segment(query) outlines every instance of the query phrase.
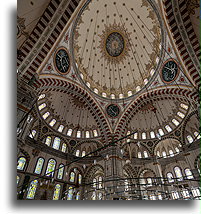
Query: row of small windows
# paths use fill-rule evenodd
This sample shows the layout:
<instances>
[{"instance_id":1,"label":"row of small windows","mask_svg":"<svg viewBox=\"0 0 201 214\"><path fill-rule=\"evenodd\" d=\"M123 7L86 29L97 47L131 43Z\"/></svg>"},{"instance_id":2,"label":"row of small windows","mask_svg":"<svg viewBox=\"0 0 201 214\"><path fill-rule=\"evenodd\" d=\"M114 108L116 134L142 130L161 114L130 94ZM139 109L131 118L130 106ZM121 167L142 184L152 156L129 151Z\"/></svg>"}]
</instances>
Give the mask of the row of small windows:
<instances>
[{"instance_id":1,"label":"row of small windows","mask_svg":"<svg viewBox=\"0 0 201 214\"><path fill-rule=\"evenodd\" d=\"M45 176L54 178L54 172L56 168L56 162L54 159L50 159L48 162L47 168L46 169ZM77 168L75 168L70 172L69 181L73 183L76 182L78 182L78 184L81 184L82 180L82 175L79 173L78 172ZM42 157L37 160L36 166L34 170L34 173L40 175L42 172L43 166L45 161ZM18 160L17 170L24 170L26 163L26 158L22 157L21 156ZM58 167L57 172L57 179L63 180L64 170L64 164L60 164Z\"/></svg>"},{"instance_id":2,"label":"row of small windows","mask_svg":"<svg viewBox=\"0 0 201 214\"><path fill-rule=\"evenodd\" d=\"M174 167L174 172L176 176L176 180L175 179L172 173L170 172L167 173L167 178L169 183L172 183L176 181L177 180L179 181L183 181L184 177L183 176L182 171L180 167ZM185 177L188 179L193 179L194 177L190 169L188 168L187 167L184 171Z\"/></svg>"},{"instance_id":3,"label":"row of small windows","mask_svg":"<svg viewBox=\"0 0 201 214\"><path fill-rule=\"evenodd\" d=\"M164 135L164 132L162 128L160 128L159 130L158 128L158 133L154 134L156 133L153 131L150 132L150 137L153 139L157 137L158 138L159 138ZM181 123L176 119L172 119L172 123L176 126L177 126ZM184 113L183 113L179 111L178 113L177 111L177 115L182 119L185 117ZM167 132L171 132L172 130L172 129L168 124L167 126L166 124L165 129ZM141 138L143 139L147 139L147 133L143 132L142 134L141 132ZM182 103L180 105L183 109L187 110L188 108L188 106ZM137 132L133 134L133 138L135 139L139 139L137 138L139 137ZM128 131L127 134L128 135L132 132Z\"/></svg>"},{"instance_id":4,"label":"row of small windows","mask_svg":"<svg viewBox=\"0 0 201 214\"><path fill-rule=\"evenodd\" d=\"M76 133L76 137L79 138L83 138L98 137L98 133L97 130L93 130L91 133L91 131L87 131L83 132L79 130L77 130ZM54 127L57 121L53 117L49 123L50 126L53 127ZM56 130L61 133L63 132L65 127L63 126L65 125L59 125L58 129ZM45 120L50 116L50 113L49 112L45 112L42 116ZM68 129L66 133L67 136L72 136L73 132L73 129ZM38 107L40 111L41 110L47 106L45 105L47 104L43 103ZM93 132L93 137L92 135Z\"/></svg>"},{"instance_id":5,"label":"row of small windows","mask_svg":"<svg viewBox=\"0 0 201 214\"><path fill-rule=\"evenodd\" d=\"M48 146L53 146L51 147L57 150L61 149L62 152L66 152L67 148L67 147L66 143L63 143L60 149L61 141L62 140L58 137L55 137L52 144L52 137L48 136L47 137L45 140L45 144Z\"/></svg>"},{"instance_id":6,"label":"row of small windows","mask_svg":"<svg viewBox=\"0 0 201 214\"><path fill-rule=\"evenodd\" d=\"M192 135L187 135L187 138L186 136L188 143L193 143L195 139L196 140L201 138L201 135L196 131L192 134L194 134L194 137L190 136Z\"/></svg>"},{"instance_id":7,"label":"row of small windows","mask_svg":"<svg viewBox=\"0 0 201 214\"><path fill-rule=\"evenodd\" d=\"M172 157L179 153L180 153L180 151L178 147L176 147L174 148L176 152L175 151L174 153L172 149L170 149L167 154L166 151L162 151L162 155L158 150L156 153L157 156L160 157L166 158L167 157ZM180 145L181 147L181 144Z\"/></svg>"}]
</instances>

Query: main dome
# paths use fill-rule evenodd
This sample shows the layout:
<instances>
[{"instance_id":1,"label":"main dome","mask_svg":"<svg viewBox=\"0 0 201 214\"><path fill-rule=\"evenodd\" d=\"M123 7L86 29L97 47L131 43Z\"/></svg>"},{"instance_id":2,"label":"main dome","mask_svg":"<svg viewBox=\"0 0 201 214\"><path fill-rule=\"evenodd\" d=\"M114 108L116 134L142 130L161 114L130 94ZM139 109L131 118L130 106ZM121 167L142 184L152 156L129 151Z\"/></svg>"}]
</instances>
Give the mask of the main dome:
<instances>
[{"instance_id":1,"label":"main dome","mask_svg":"<svg viewBox=\"0 0 201 214\"><path fill-rule=\"evenodd\" d=\"M160 22L155 7L147 0L139 0L135 1L125 0L118 0L117 2L104 0L87 1L87 2L80 11L73 26L72 35L72 46L74 65L83 82L95 93L106 98L116 99L128 97L133 95L144 88L149 82L151 78L157 69L162 55L162 34Z\"/></svg>"}]
</instances>

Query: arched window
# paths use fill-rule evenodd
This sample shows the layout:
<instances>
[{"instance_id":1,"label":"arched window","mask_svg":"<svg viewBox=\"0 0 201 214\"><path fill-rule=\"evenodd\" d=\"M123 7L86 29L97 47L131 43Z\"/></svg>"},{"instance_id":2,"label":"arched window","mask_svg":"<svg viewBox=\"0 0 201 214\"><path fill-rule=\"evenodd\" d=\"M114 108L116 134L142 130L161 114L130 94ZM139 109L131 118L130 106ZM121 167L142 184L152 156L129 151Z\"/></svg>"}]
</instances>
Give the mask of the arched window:
<instances>
[{"instance_id":1,"label":"arched window","mask_svg":"<svg viewBox=\"0 0 201 214\"><path fill-rule=\"evenodd\" d=\"M81 136L81 131L77 131L77 138L80 138Z\"/></svg>"},{"instance_id":2,"label":"arched window","mask_svg":"<svg viewBox=\"0 0 201 214\"><path fill-rule=\"evenodd\" d=\"M49 146L50 146L51 141L51 137L49 136L48 136L45 141L45 144Z\"/></svg>"},{"instance_id":3,"label":"arched window","mask_svg":"<svg viewBox=\"0 0 201 214\"><path fill-rule=\"evenodd\" d=\"M75 174L76 173L72 172L70 174L70 182L75 182Z\"/></svg>"},{"instance_id":4,"label":"arched window","mask_svg":"<svg viewBox=\"0 0 201 214\"><path fill-rule=\"evenodd\" d=\"M101 175L98 179L98 186L100 190L102 187L102 178Z\"/></svg>"},{"instance_id":5,"label":"arched window","mask_svg":"<svg viewBox=\"0 0 201 214\"><path fill-rule=\"evenodd\" d=\"M52 147L57 150L59 149L60 143L60 138L56 137L54 139L53 146Z\"/></svg>"},{"instance_id":6,"label":"arched window","mask_svg":"<svg viewBox=\"0 0 201 214\"><path fill-rule=\"evenodd\" d=\"M29 187L27 195L27 199L34 199L35 194L37 187L38 182L39 181L35 180L31 182Z\"/></svg>"},{"instance_id":7,"label":"arched window","mask_svg":"<svg viewBox=\"0 0 201 214\"><path fill-rule=\"evenodd\" d=\"M90 136L90 135L89 131L86 131L86 138L89 138Z\"/></svg>"},{"instance_id":8,"label":"arched window","mask_svg":"<svg viewBox=\"0 0 201 214\"><path fill-rule=\"evenodd\" d=\"M179 124L179 122L175 119L173 119L172 122L175 126L178 126Z\"/></svg>"},{"instance_id":9,"label":"arched window","mask_svg":"<svg viewBox=\"0 0 201 214\"><path fill-rule=\"evenodd\" d=\"M128 91L128 96L132 96L132 91Z\"/></svg>"},{"instance_id":10,"label":"arched window","mask_svg":"<svg viewBox=\"0 0 201 214\"><path fill-rule=\"evenodd\" d=\"M175 147L175 151L178 153L181 151L177 148L179 147Z\"/></svg>"},{"instance_id":11,"label":"arched window","mask_svg":"<svg viewBox=\"0 0 201 214\"><path fill-rule=\"evenodd\" d=\"M78 183L81 184L82 182L82 175L80 173L78 176Z\"/></svg>"},{"instance_id":12,"label":"arched window","mask_svg":"<svg viewBox=\"0 0 201 214\"><path fill-rule=\"evenodd\" d=\"M171 132L172 130L172 128L168 125L166 125L165 128L168 132Z\"/></svg>"},{"instance_id":13,"label":"arched window","mask_svg":"<svg viewBox=\"0 0 201 214\"><path fill-rule=\"evenodd\" d=\"M56 122L56 119L52 119L49 124L52 128L55 124Z\"/></svg>"},{"instance_id":14,"label":"arched window","mask_svg":"<svg viewBox=\"0 0 201 214\"><path fill-rule=\"evenodd\" d=\"M94 137L97 137L98 135L97 130L93 130Z\"/></svg>"},{"instance_id":15,"label":"arched window","mask_svg":"<svg viewBox=\"0 0 201 214\"><path fill-rule=\"evenodd\" d=\"M66 152L67 145L64 143L63 142L62 148L62 152Z\"/></svg>"},{"instance_id":16,"label":"arched window","mask_svg":"<svg viewBox=\"0 0 201 214\"><path fill-rule=\"evenodd\" d=\"M72 131L74 130L70 129L69 129L67 133L67 136L71 136L72 135Z\"/></svg>"},{"instance_id":17,"label":"arched window","mask_svg":"<svg viewBox=\"0 0 201 214\"><path fill-rule=\"evenodd\" d=\"M46 103L41 103L43 104L39 105L38 109L41 110L46 107Z\"/></svg>"},{"instance_id":18,"label":"arched window","mask_svg":"<svg viewBox=\"0 0 201 214\"><path fill-rule=\"evenodd\" d=\"M167 178L169 183L173 183L174 182L173 175L173 174L169 172L168 174L167 172Z\"/></svg>"},{"instance_id":19,"label":"arched window","mask_svg":"<svg viewBox=\"0 0 201 214\"><path fill-rule=\"evenodd\" d=\"M177 115L183 119L185 116L183 113L179 112L177 112Z\"/></svg>"},{"instance_id":20,"label":"arched window","mask_svg":"<svg viewBox=\"0 0 201 214\"><path fill-rule=\"evenodd\" d=\"M172 158L174 156L174 152L171 150L169 150L169 153Z\"/></svg>"},{"instance_id":21,"label":"arched window","mask_svg":"<svg viewBox=\"0 0 201 214\"><path fill-rule=\"evenodd\" d=\"M160 157L160 153L161 152L157 151L157 156Z\"/></svg>"},{"instance_id":22,"label":"arched window","mask_svg":"<svg viewBox=\"0 0 201 214\"><path fill-rule=\"evenodd\" d=\"M80 151L78 150L76 150L76 154L74 154L78 157L79 157Z\"/></svg>"},{"instance_id":23,"label":"arched window","mask_svg":"<svg viewBox=\"0 0 201 214\"><path fill-rule=\"evenodd\" d=\"M188 134L187 139L189 143L193 143L194 140L193 139L191 135L189 135Z\"/></svg>"},{"instance_id":24,"label":"arched window","mask_svg":"<svg viewBox=\"0 0 201 214\"><path fill-rule=\"evenodd\" d=\"M98 89L94 88L94 91L97 95L98 93Z\"/></svg>"},{"instance_id":25,"label":"arched window","mask_svg":"<svg viewBox=\"0 0 201 214\"><path fill-rule=\"evenodd\" d=\"M44 118L42 119L47 119L49 117L50 113L48 112L46 112L42 117Z\"/></svg>"},{"instance_id":26,"label":"arched window","mask_svg":"<svg viewBox=\"0 0 201 214\"><path fill-rule=\"evenodd\" d=\"M42 169L44 162L44 158L39 158L36 165L34 173L39 174L41 174Z\"/></svg>"},{"instance_id":27,"label":"arched window","mask_svg":"<svg viewBox=\"0 0 201 214\"><path fill-rule=\"evenodd\" d=\"M162 136L164 135L164 131L161 129L158 130L158 131L161 137Z\"/></svg>"},{"instance_id":28,"label":"arched window","mask_svg":"<svg viewBox=\"0 0 201 214\"><path fill-rule=\"evenodd\" d=\"M73 196L73 187L70 186L68 190L68 193L67 200L72 200Z\"/></svg>"},{"instance_id":29,"label":"arched window","mask_svg":"<svg viewBox=\"0 0 201 214\"><path fill-rule=\"evenodd\" d=\"M36 130L32 130L30 134L29 135L30 138L34 138L36 134Z\"/></svg>"},{"instance_id":30,"label":"arched window","mask_svg":"<svg viewBox=\"0 0 201 214\"><path fill-rule=\"evenodd\" d=\"M190 169L188 168L187 167L184 171L187 178L188 179L193 179L194 178L192 173Z\"/></svg>"},{"instance_id":31,"label":"arched window","mask_svg":"<svg viewBox=\"0 0 201 214\"><path fill-rule=\"evenodd\" d=\"M60 193L61 187L60 183L59 185L58 183L55 187L53 196L53 200L59 200Z\"/></svg>"},{"instance_id":32,"label":"arched window","mask_svg":"<svg viewBox=\"0 0 201 214\"><path fill-rule=\"evenodd\" d=\"M33 119L32 115L28 115L27 122L27 123L31 123Z\"/></svg>"},{"instance_id":33,"label":"arched window","mask_svg":"<svg viewBox=\"0 0 201 214\"><path fill-rule=\"evenodd\" d=\"M152 186L152 179L151 178L147 178L147 182L148 186Z\"/></svg>"},{"instance_id":34,"label":"arched window","mask_svg":"<svg viewBox=\"0 0 201 214\"><path fill-rule=\"evenodd\" d=\"M162 154L162 155L165 159L167 156L165 151L163 151Z\"/></svg>"},{"instance_id":35,"label":"arched window","mask_svg":"<svg viewBox=\"0 0 201 214\"><path fill-rule=\"evenodd\" d=\"M187 110L188 108L188 106L182 103L180 105L183 109Z\"/></svg>"},{"instance_id":36,"label":"arched window","mask_svg":"<svg viewBox=\"0 0 201 214\"><path fill-rule=\"evenodd\" d=\"M146 139L146 133L144 131L142 134L142 139Z\"/></svg>"},{"instance_id":37,"label":"arched window","mask_svg":"<svg viewBox=\"0 0 201 214\"><path fill-rule=\"evenodd\" d=\"M98 198L100 200L102 200L103 196L104 195L100 192L99 191Z\"/></svg>"},{"instance_id":38,"label":"arched window","mask_svg":"<svg viewBox=\"0 0 201 214\"><path fill-rule=\"evenodd\" d=\"M46 174L45 175L49 177L53 177L54 173L55 172L53 172L56 166L56 161L54 159L50 159L48 162L48 165L46 170Z\"/></svg>"},{"instance_id":39,"label":"arched window","mask_svg":"<svg viewBox=\"0 0 201 214\"><path fill-rule=\"evenodd\" d=\"M96 178L94 178L93 181L93 188L96 188L96 184L97 184Z\"/></svg>"},{"instance_id":40,"label":"arched window","mask_svg":"<svg viewBox=\"0 0 201 214\"><path fill-rule=\"evenodd\" d=\"M119 99L121 99L125 96L123 94L119 94Z\"/></svg>"},{"instance_id":41,"label":"arched window","mask_svg":"<svg viewBox=\"0 0 201 214\"><path fill-rule=\"evenodd\" d=\"M110 95L111 99L115 99L115 95L113 94Z\"/></svg>"},{"instance_id":42,"label":"arched window","mask_svg":"<svg viewBox=\"0 0 201 214\"><path fill-rule=\"evenodd\" d=\"M144 151L144 157L147 158L148 156L148 155L147 151Z\"/></svg>"},{"instance_id":43,"label":"arched window","mask_svg":"<svg viewBox=\"0 0 201 214\"><path fill-rule=\"evenodd\" d=\"M150 135L152 139L155 138L155 134L152 130L150 133Z\"/></svg>"},{"instance_id":44,"label":"arched window","mask_svg":"<svg viewBox=\"0 0 201 214\"><path fill-rule=\"evenodd\" d=\"M195 139L200 139L201 138L200 134L196 131L194 133Z\"/></svg>"},{"instance_id":45,"label":"arched window","mask_svg":"<svg viewBox=\"0 0 201 214\"><path fill-rule=\"evenodd\" d=\"M138 138L138 133L137 132L135 133L134 134L133 136L135 140L136 139Z\"/></svg>"},{"instance_id":46,"label":"arched window","mask_svg":"<svg viewBox=\"0 0 201 214\"><path fill-rule=\"evenodd\" d=\"M142 156L141 152L138 152L138 158L142 158Z\"/></svg>"},{"instance_id":47,"label":"arched window","mask_svg":"<svg viewBox=\"0 0 201 214\"><path fill-rule=\"evenodd\" d=\"M183 179L182 173L180 168L179 167L175 167L174 170L176 176L178 181L182 181Z\"/></svg>"},{"instance_id":48,"label":"arched window","mask_svg":"<svg viewBox=\"0 0 201 214\"><path fill-rule=\"evenodd\" d=\"M82 157L85 156L86 152L84 151L82 151Z\"/></svg>"},{"instance_id":49,"label":"arched window","mask_svg":"<svg viewBox=\"0 0 201 214\"><path fill-rule=\"evenodd\" d=\"M17 174L17 185L18 185L20 178Z\"/></svg>"},{"instance_id":50,"label":"arched window","mask_svg":"<svg viewBox=\"0 0 201 214\"><path fill-rule=\"evenodd\" d=\"M57 177L58 179L62 179L63 177L64 170L64 166L65 165L61 164L60 163Z\"/></svg>"},{"instance_id":51,"label":"arched window","mask_svg":"<svg viewBox=\"0 0 201 214\"><path fill-rule=\"evenodd\" d=\"M26 158L22 157L21 156L18 160L18 162L17 169L20 170L24 170L24 169L26 162Z\"/></svg>"},{"instance_id":52,"label":"arched window","mask_svg":"<svg viewBox=\"0 0 201 214\"><path fill-rule=\"evenodd\" d=\"M172 192L172 196L173 200L179 199L179 193L177 191L173 191L175 192Z\"/></svg>"},{"instance_id":53,"label":"arched window","mask_svg":"<svg viewBox=\"0 0 201 214\"><path fill-rule=\"evenodd\" d=\"M45 94L41 94L38 98L38 100L45 98Z\"/></svg>"},{"instance_id":54,"label":"arched window","mask_svg":"<svg viewBox=\"0 0 201 214\"><path fill-rule=\"evenodd\" d=\"M80 200L80 192L78 191L76 195L76 200Z\"/></svg>"},{"instance_id":55,"label":"arched window","mask_svg":"<svg viewBox=\"0 0 201 214\"><path fill-rule=\"evenodd\" d=\"M62 132L64 128L63 124L62 126L61 124L58 129L59 132Z\"/></svg>"},{"instance_id":56,"label":"arched window","mask_svg":"<svg viewBox=\"0 0 201 214\"><path fill-rule=\"evenodd\" d=\"M92 194L92 200L96 200L96 195L95 190Z\"/></svg>"}]
</instances>

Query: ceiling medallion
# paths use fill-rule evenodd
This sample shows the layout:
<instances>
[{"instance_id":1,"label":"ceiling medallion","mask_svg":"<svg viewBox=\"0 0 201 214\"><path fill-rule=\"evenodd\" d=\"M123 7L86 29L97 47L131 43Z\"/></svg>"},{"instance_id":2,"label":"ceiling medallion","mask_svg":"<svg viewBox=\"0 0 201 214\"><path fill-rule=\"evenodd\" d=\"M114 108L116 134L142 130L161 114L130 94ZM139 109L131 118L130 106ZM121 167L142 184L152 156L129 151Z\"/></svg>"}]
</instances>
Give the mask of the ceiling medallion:
<instances>
[{"instance_id":1,"label":"ceiling medallion","mask_svg":"<svg viewBox=\"0 0 201 214\"><path fill-rule=\"evenodd\" d=\"M106 111L109 117L114 118L115 118L119 115L120 111L120 107L119 109L118 105L114 104L111 104L106 107Z\"/></svg>"},{"instance_id":2,"label":"ceiling medallion","mask_svg":"<svg viewBox=\"0 0 201 214\"><path fill-rule=\"evenodd\" d=\"M109 26L105 25L105 30L103 30L101 35L98 36L101 38L100 43L101 44L97 47L99 48L103 59L104 57L108 65L110 62L111 64L115 64L124 63L122 62L126 59L125 58L130 56L129 53L131 45L129 42L129 38L131 34L132 33L128 33L127 30L124 25L116 24L115 20L113 25L110 24Z\"/></svg>"}]
</instances>

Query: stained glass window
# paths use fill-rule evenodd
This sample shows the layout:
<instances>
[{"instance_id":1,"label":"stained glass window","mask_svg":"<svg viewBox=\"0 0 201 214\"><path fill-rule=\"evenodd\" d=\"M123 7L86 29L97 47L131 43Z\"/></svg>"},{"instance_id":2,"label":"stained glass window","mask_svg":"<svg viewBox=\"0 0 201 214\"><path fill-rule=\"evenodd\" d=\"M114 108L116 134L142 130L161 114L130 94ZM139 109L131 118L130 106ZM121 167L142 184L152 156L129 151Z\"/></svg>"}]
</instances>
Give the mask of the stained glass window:
<instances>
[{"instance_id":1,"label":"stained glass window","mask_svg":"<svg viewBox=\"0 0 201 214\"><path fill-rule=\"evenodd\" d=\"M36 191L38 182L39 181L35 180L31 182L29 187L27 195L27 199L34 199L34 198Z\"/></svg>"},{"instance_id":2,"label":"stained glass window","mask_svg":"<svg viewBox=\"0 0 201 214\"><path fill-rule=\"evenodd\" d=\"M147 178L147 184L150 186L152 186L152 179L151 178Z\"/></svg>"},{"instance_id":3,"label":"stained glass window","mask_svg":"<svg viewBox=\"0 0 201 214\"><path fill-rule=\"evenodd\" d=\"M174 170L176 176L178 181L182 181L183 179L182 173L180 168L179 167L175 167Z\"/></svg>"},{"instance_id":4,"label":"stained glass window","mask_svg":"<svg viewBox=\"0 0 201 214\"><path fill-rule=\"evenodd\" d=\"M60 163L57 177L58 179L62 179L63 177L64 170L64 166L65 165L61 164Z\"/></svg>"},{"instance_id":5,"label":"stained glass window","mask_svg":"<svg viewBox=\"0 0 201 214\"><path fill-rule=\"evenodd\" d=\"M44 159L43 158L39 158L37 162L36 167L34 173L39 174L41 174L42 168L44 163Z\"/></svg>"},{"instance_id":6,"label":"stained glass window","mask_svg":"<svg viewBox=\"0 0 201 214\"><path fill-rule=\"evenodd\" d=\"M47 119L47 116L48 118L50 114L51 113L47 112L42 116L44 118L42 119Z\"/></svg>"},{"instance_id":7,"label":"stained glass window","mask_svg":"<svg viewBox=\"0 0 201 214\"><path fill-rule=\"evenodd\" d=\"M62 132L64 128L63 124L62 126L61 124L58 129L59 132Z\"/></svg>"},{"instance_id":8,"label":"stained glass window","mask_svg":"<svg viewBox=\"0 0 201 214\"><path fill-rule=\"evenodd\" d=\"M173 175L173 174L169 172L168 174L167 172L167 178L169 183L173 183L174 182Z\"/></svg>"},{"instance_id":9,"label":"stained glass window","mask_svg":"<svg viewBox=\"0 0 201 214\"><path fill-rule=\"evenodd\" d=\"M60 191L61 189L61 185L59 184L58 183L55 187L54 193L53 196L53 200L59 200Z\"/></svg>"},{"instance_id":10,"label":"stained glass window","mask_svg":"<svg viewBox=\"0 0 201 214\"><path fill-rule=\"evenodd\" d=\"M183 119L185 116L183 113L179 112L177 112L177 115Z\"/></svg>"},{"instance_id":11,"label":"stained glass window","mask_svg":"<svg viewBox=\"0 0 201 214\"><path fill-rule=\"evenodd\" d=\"M20 170L24 170L25 165L26 163L26 159L24 157L20 157L18 160L18 162L17 169Z\"/></svg>"},{"instance_id":12,"label":"stained glass window","mask_svg":"<svg viewBox=\"0 0 201 214\"><path fill-rule=\"evenodd\" d=\"M160 153L161 152L157 151L157 156L160 157Z\"/></svg>"},{"instance_id":13,"label":"stained glass window","mask_svg":"<svg viewBox=\"0 0 201 214\"><path fill-rule=\"evenodd\" d=\"M98 195L99 200L102 200L103 195L100 191Z\"/></svg>"},{"instance_id":14,"label":"stained glass window","mask_svg":"<svg viewBox=\"0 0 201 214\"><path fill-rule=\"evenodd\" d=\"M76 154L74 154L78 157L79 157L80 151L78 150L76 150Z\"/></svg>"},{"instance_id":15,"label":"stained glass window","mask_svg":"<svg viewBox=\"0 0 201 214\"><path fill-rule=\"evenodd\" d=\"M41 110L46 107L46 103L43 103L37 107L39 108L37 109Z\"/></svg>"},{"instance_id":16,"label":"stained glass window","mask_svg":"<svg viewBox=\"0 0 201 214\"><path fill-rule=\"evenodd\" d=\"M179 193L177 191L173 191L175 192L172 192L172 197L174 200L179 199Z\"/></svg>"},{"instance_id":17,"label":"stained glass window","mask_svg":"<svg viewBox=\"0 0 201 214\"><path fill-rule=\"evenodd\" d=\"M30 134L29 135L30 138L34 138L36 134L36 130L32 130Z\"/></svg>"},{"instance_id":18,"label":"stained glass window","mask_svg":"<svg viewBox=\"0 0 201 214\"><path fill-rule=\"evenodd\" d=\"M75 182L75 174L76 173L72 172L70 174L70 182Z\"/></svg>"},{"instance_id":19,"label":"stained glass window","mask_svg":"<svg viewBox=\"0 0 201 214\"><path fill-rule=\"evenodd\" d=\"M53 172L56 166L56 161L54 159L50 159L48 163L47 170L46 169L46 174L44 175L49 176L53 177L54 173L55 172Z\"/></svg>"},{"instance_id":20,"label":"stained glass window","mask_svg":"<svg viewBox=\"0 0 201 214\"><path fill-rule=\"evenodd\" d=\"M38 100L45 98L45 94L41 94L38 98Z\"/></svg>"},{"instance_id":21,"label":"stained glass window","mask_svg":"<svg viewBox=\"0 0 201 214\"><path fill-rule=\"evenodd\" d=\"M193 179L194 178L192 173L190 169L188 168L185 169L185 174L188 180L189 179Z\"/></svg>"},{"instance_id":22,"label":"stained glass window","mask_svg":"<svg viewBox=\"0 0 201 214\"><path fill-rule=\"evenodd\" d=\"M198 197L201 196L200 189L198 188L193 188L192 191L192 193L194 197Z\"/></svg>"},{"instance_id":23,"label":"stained glass window","mask_svg":"<svg viewBox=\"0 0 201 214\"><path fill-rule=\"evenodd\" d=\"M138 132L134 133L134 139L137 139L138 137L138 133L136 133Z\"/></svg>"},{"instance_id":24,"label":"stained glass window","mask_svg":"<svg viewBox=\"0 0 201 214\"><path fill-rule=\"evenodd\" d=\"M165 159L167 156L165 151L163 151L162 154L162 155Z\"/></svg>"},{"instance_id":25,"label":"stained glass window","mask_svg":"<svg viewBox=\"0 0 201 214\"><path fill-rule=\"evenodd\" d=\"M67 136L71 136L72 135L72 131L74 130L70 129L69 129L67 133Z\"/></svg>"},{"instance_id":26,"label":"stained glass window","mask_svg":"<svg viewBox=\"0 0 201 214\"><path fill-rule=\"evenodd\" d=\"M50 146L51 141L51 137L49 135L46 139L45 144L49 146Z\"/></svg>"},{"instance_id":27,"label":"stained glass window","mask_svg":"<svg viewBox=\"0 0 201 214\"><path fill-rule=\"evenodd\" d=\"M54 138L53 147L52 145L53 148L58 150L60 145L60 138L56 137Z\"/></svg>"},{"instance_id":28,"label":"stained glass window","mask_svg":"<svg viewBox=\"0 0 201 214\"><path fill-rule=\"evenodd\" d=\"M189 191L186 189L182 191L183 198L189 198L190 196Z\"/></svg>"},{"instance_id":29,"label":"stained glass window","mask_svg":"<svg viewBox=\"0 0 201 214\"><path fill-rule=\"evenodd\" d=\"M93 180L93 188L96 188L96 182L97 182L95 177Z\"/></svg>"},{"instance_id":30,"label":"stained glass window","mask_svg":"<svg viewBox=\"0 0 201 214\"><path fill-rule=\"evenodd\" d=\"M70 186L68 190L68 193L67 200L72 200L73 196L73 187Z\"/></svg>"},{"instance_id":31,"label":"stained glass window","mask_svg":"<svg viewBox=\"0 0 201 214\"><path fill-rule=\"evenodd\" d=\"M187 138L188 142L191 143L194 141L191 135L188 135Z\"/></svg>"},{"instance_id":32,"label":"stained glass window","mask_svg":"<svg viewBox=\"0 0 201 214\"><path fill-rule=\"evenodd\" d=\"M19 182L20 178L17 174L17 185Z\"/></svg>"},{"instance_id":33,"label":"stained glass window","mask_svg":"<svg viewBox=\"0 0 201 214\"><path fill-rule=\"evenodd\" d=\"M80 200L80 192L78 191L76 195L76 200Z\"/></svg>"},{"instance_id":34,"label":"stained glass window","mask_svg":"<svg viewBox=\"0 0 201 214\"><path fill-rule=\"evenodd\" d=\"M49 124L50 126L54 126L56 122L56 119L52 119Z\"/></svg>"},{"instance_id":35,"label":"stained glass window","mask_svg":"<svg viewBox=\"0 0 201 214\"><path fill-rule=\"evenodd\" d=\"M62 148L62 152L66 152L67 145L64 143L63 142Z\"/></svg>"},{"instance_id":36,"label":"stained glass window","mask_svg":"<svg viewBox=\"0 0 201 214\"><path fill-rule=\"evenodd\" d=\"M78 183L81 184L82 182L82 175L80 173L78 176Z\"/></svg>"},{"instance_id":37,"label":"stained glass window","mask_svg":"<svg viewBox=\"0 0 201 214\"><path fill-rule=\"evenodd\" d=\"M81 131L77 131L77 138L80 138L81 136Z\"/></svg>"}]
</instances>

